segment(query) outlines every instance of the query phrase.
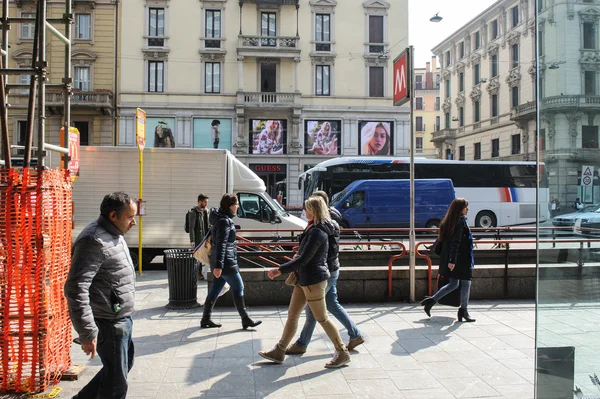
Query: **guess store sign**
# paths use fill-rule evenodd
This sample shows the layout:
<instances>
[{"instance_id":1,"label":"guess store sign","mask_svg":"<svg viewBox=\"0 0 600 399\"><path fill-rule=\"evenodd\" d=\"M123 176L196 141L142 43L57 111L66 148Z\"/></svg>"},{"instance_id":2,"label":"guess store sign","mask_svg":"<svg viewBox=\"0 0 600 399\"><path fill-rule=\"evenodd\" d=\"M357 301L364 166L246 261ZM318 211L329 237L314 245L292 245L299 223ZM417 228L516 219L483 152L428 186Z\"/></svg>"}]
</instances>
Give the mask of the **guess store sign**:
<instances>
[{"instance_id":1,"label":"guess store sign","mask_svg":"<svg viewBox=\"0 0 600 399\"><path fill-rule=\"evenodd\" d=\"M287 172L287 164L248 164L251 170L258 174L285 173Z\"/></svg>"}]
</instances>

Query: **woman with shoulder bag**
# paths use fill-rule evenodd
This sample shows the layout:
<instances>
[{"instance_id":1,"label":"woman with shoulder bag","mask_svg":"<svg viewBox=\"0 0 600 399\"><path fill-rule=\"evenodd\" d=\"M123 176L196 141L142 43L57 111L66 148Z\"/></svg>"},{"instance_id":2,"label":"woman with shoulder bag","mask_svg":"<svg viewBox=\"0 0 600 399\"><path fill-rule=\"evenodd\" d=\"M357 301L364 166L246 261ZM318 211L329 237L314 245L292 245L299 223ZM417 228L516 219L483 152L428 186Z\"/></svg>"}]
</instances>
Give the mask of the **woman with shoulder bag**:
<instances>
[{"instance_id":1,"label":"woman with shoulder bag","mask_svg":"<svg viewBox=\"0 0 600 399\"><path fill-rule=\"evenodd\" d=\"M201 328L210 328L221 327L221 324L216 323L211 320L212 312L221 291L227 282L230 285L235 305L241 318L243 328L256 327L263 322L252 320L247 313L244 298L244 285L240 274L237 260L236 231L235 225L232 219L237 212L239 205L237 197L231 194L224 194L221 200L219 210L211 209L209 220L212 226L211 231L211 245L210 267L215 278L205 301L203 314L201 322Z\"/></svg>"},{"instance_id":2,"label":"woman with shoulder bag","mask_svg":"<svg viewBox=\"0 0 600 399\"><path fill-rule=\"evenodd\" d=\"M439 289L432 297L426 297L421 303L424 307L425 312L429 317L431 309L441 298L460 287L460 306L457 317L458 321L475 322L468 313L468 303L470 294L472 271L474 267L473 246L473 238L467 223L468 201L463 198L455 198L451 204L440 226L438 239L441 247L439 274L448 278L448 284Z\"/></svg>"},{"instance_id":3,"label":"woman with shoulder bag","mask_svg":"<svg viewBox=\"0 0 600 399\"><path fill-rule=\"evenodd\" d=\"M260 356L276 363L282 363L285 358L285 353L296 332L300 316L307 302L316 320L325 331L335 347L336 351L331 361L325 364L325 368L338 368L350 362L350 356L337 328L328 317L325 298L328 278L330 277L327 261L329 247L328 230L326 225L330 219L330 215L324 200L319 197L311 197L305 201L306 214L309 224L302 237L297 257L277 268L269 270L268 275L272 279L284 273L297 272L298 282L294 287L288 311L288 316L281 339L271 351L258 352Z\"/></svg>"}]
</instances>

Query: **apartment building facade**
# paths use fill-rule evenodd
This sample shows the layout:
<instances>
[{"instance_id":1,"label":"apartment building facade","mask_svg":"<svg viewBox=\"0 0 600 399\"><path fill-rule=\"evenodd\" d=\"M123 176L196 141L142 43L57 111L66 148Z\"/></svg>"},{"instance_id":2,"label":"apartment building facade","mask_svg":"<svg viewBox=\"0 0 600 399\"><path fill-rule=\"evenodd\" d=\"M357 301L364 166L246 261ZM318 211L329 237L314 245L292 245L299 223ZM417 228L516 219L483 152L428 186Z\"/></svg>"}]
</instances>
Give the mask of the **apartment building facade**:
<instances>
[{"instance_id":1,"label":"apartment building facade","mask_svg":"<svg viewBox=\"0 0 600 399\"><path fill-rule=\"evenodd\" d=\"M415 152L417 156L432 158L437 158L436 148L431 140L433 132L439 131L441 127L441 122L440 71L437 65L437 58L433 56L431 62L427 62L425 68L415 68L415 99L414 103L415 131Z\"/></svg>"},{"instance_id":2,"label":"apartment building facade","mask_svg":"<svg viewBox=\"0 0 600 399\"><path fill-rule=\"evenodd\" d=\"M440 59L442 109L441 128L433 134L432 141L438 150L440 158L462 160L535 160L536 115L535 88L536 65L535 60L535 15L534 2L526 0L499 0L431 50Z\"/></svg>"},{"instance_id":3,"label":"apartment building facade","mask_svg":"<svg viewBox=\"0 0 600 399\"><path fill-rule=\"evenodd\" d=\"M286 205L301 205L303 195L297 186L299 174L319 162L339 156L375 154L408 155L409 141L409 108L392 106L392 59L408 45L407 0L390 1L382 0L200 0L129 0L122 4L122 23L118 145L135 146L135 108L141 106L147 113L148 147L226 148L231 151L264 179L270 194ZM377 127L387 135L384 147L375 149L371 144Z\"/></svg>"},{"instance_id":4,"label":"apartment building facade","mask_svg":"<svg viewBox=\"0 0 600 399\"><path fill-rule=\"evenodd\" d=\"M71 124L79 129L81 145L115 145L115 98L113 94L116 80L115 65L116 49L115 44L116 4L110 0L72 0L73 20L72 31L71 72L73 93L71 97ZM14 0L9 3L9 16L14 17L32 18L31 22L13 24L12 28L9 32L9 68L31 68L36 7L36 2L31 0ZM8 125L12 140L11 145L24 145L29 91L25 87L11 90L8 95L9 108L8 117ZM46 91L46 142L57 145L60 143L60 130L63 126L64 104L63 89L56 87L48 87ZM47 30L47 83L53 85L62 84L65 74L64 67L65 45ZM47 1L47 18L61 19L66 11L64 1ZM8 83L21 84L29 84L30 76L10 76ZM64 24L53 22L53 26L64 33ZM22 154L22 150L17 149L12 152L17 157ZM34 146L38 135L34 133Z\"/></svg>"}]
</instances>

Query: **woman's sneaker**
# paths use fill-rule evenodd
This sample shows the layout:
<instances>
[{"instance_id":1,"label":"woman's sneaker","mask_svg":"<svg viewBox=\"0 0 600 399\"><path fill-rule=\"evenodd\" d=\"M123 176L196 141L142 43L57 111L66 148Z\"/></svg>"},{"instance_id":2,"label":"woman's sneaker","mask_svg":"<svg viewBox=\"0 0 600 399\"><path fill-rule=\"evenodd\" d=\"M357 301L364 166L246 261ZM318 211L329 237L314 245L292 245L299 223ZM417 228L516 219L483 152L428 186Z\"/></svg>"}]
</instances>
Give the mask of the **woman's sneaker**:
<instances>
[{"instance_id":1,"label":"woman's sneaker","mask_svg":"<svg viewBox=\"0 0 600 399\"><path fill-rule=\"evenodd\" d=\"M349 353L347 349L343 349L345 350L337 350L334 355L332 359L332 360L327 363L326 362L325 368L338 368L343 366L347 364L351 361Z\"/></svg>"},{"instance_id":2,"label":"woman's sneaker","mask_svg":"<svg viewBox=\"0 0 600 399\"><path fill-rule=\"evenodd\" d=\"M294 343L286 349L285 354L290 355L300 355L305 353L306 351L306 347L303 347L297 343Z\"/></svg>"}]
</instances>

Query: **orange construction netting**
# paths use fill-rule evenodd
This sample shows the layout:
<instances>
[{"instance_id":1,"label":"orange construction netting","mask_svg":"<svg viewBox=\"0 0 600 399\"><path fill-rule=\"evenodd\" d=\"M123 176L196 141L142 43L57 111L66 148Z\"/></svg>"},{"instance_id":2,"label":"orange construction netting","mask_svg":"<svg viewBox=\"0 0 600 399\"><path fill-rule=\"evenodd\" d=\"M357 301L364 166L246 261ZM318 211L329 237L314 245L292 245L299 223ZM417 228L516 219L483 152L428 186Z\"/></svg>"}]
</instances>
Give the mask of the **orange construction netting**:
<instances>
[{"instance_id":1,"label":"orange construction netting","mask_svg":"<svg viewBox=\"0 0 600 399\"><path fill-rule=\"evenodd\" d=\"M72 333L63 287L70 267L72 198L71 181L67 170L29 169L16 169L0 168L0 392L40 392L46 390L50 384L56 383L71 364L70 352Z\"/></svg>"}]
</instances>

